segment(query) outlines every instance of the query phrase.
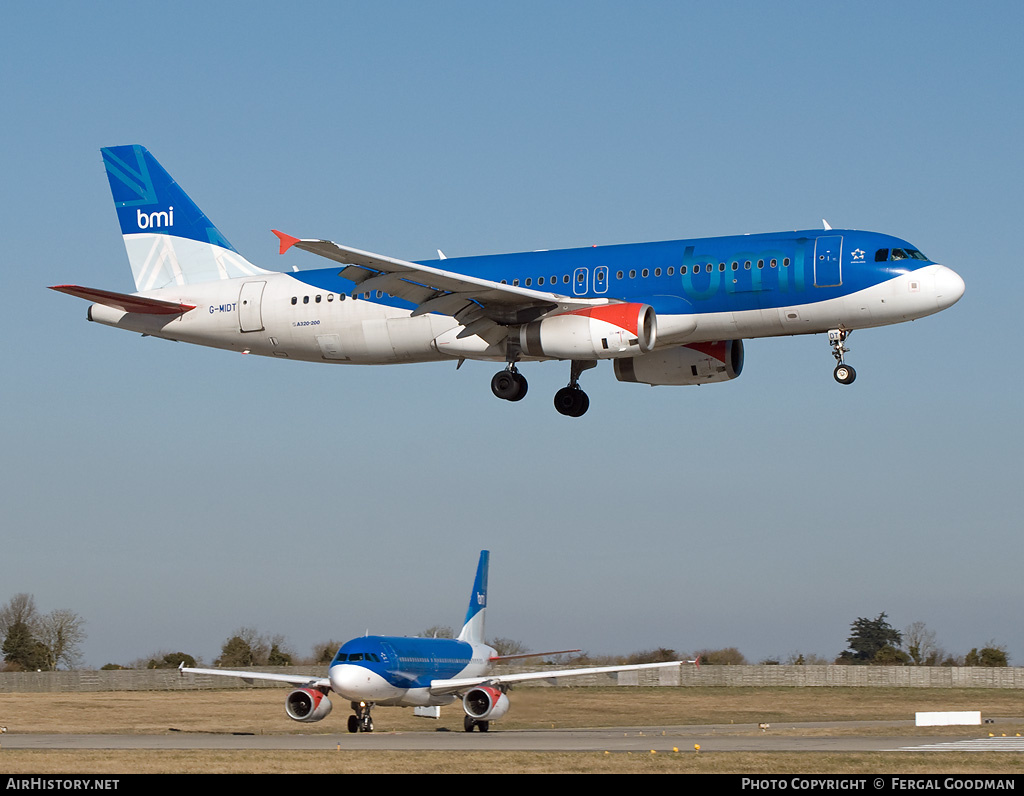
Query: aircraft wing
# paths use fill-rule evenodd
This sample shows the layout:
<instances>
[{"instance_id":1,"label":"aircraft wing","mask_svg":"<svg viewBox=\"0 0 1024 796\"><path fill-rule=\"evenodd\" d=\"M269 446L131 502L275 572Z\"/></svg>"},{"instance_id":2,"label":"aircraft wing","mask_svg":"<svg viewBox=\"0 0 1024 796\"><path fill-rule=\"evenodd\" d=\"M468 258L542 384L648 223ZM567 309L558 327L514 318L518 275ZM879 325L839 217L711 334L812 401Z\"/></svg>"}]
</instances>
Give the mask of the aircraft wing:
<instances>
[{"instance_id":1,"label":"aircraft wing","mask_svg":"<svg viewBox=\"0 0 1024 796\"><path fill-rule=\"evenodd\" d=\"M298 239L274 229L281 243L280 250L282 254L293 246L345 265L338 275L355 283L357 293L381 290L417 305L412 315L438 313L455 317L467 328L459 337L477 334L485 337L498 326L527 323L553 311L559 312L610 303L608 299L581 299L557 293L541 291L501 283L373 253L318 239Z\"/></svg>"},{"instance_id":2,"label":"aircraft wing","mask_svg":"<svg viewBox=\"0 0 1024 796\"><path fill-rule=\"evenodd\" d=\"M535 680L554 680L568 677L648 669L677 667L697 661L673 661L667 662L569 669L474 677L431 681L429 690L433 694L444 694L461 692L480 685L490 685L495 686Z\"/></svg>"},{"instance_id":3,"label":"aircraft wing","mask_svg":"<svg viewBox=\"0 0 1024 796\"><path fill-rule=\"evenodd\" d=\"M218 669L207 669L186 667L182 664L179 668L180 674L204 674L208 675L236 677L250 683L255 680L264 680L282 682L298 686L330 689L330 682L327 678L301 674L291 675L244 671L238 671Z\"/></svg>"}]
</instances>

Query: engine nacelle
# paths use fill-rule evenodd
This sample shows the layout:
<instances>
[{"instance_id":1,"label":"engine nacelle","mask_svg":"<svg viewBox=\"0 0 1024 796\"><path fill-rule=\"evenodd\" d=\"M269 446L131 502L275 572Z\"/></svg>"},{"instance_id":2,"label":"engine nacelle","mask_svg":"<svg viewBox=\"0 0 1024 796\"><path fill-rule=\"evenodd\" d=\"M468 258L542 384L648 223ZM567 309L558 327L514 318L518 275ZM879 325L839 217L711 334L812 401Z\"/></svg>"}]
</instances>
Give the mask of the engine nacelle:
<instances>
[{"instance_id":1,"label":"engine nacelle","mask_svg":"<svg viewBox=\"0 0 1024 796\"><path fill-rule=\"evenodd\" d=\"M619 381L642 383L653 385L689 385L728 381L740 375L743 366L744 352L742 340L731 340L692 344L653 352L631 358L617 359L614 363L615 376Z\"/></svg>"},{"instance_id":2,"label":"engine nacelle","mask_svg":"<svg viewBox=\"0 0 1024 796\"><path fill-rule=\"evenodd\" d=\"M506 714L510 706L507 696L498 689L488 686L479 686L468 692L463 699L463 706L467 715L476 720L491 721L500 719Z\"/></svg>"},{"instance_id":3,"label":"engine nacelle","mask_svg":"<svg viewBox=\"0 0 1024 796\"><path fill-rule=\"evenodd\" d=\"M586 308L544 318L521 326L519 332L520 347L526 356L564 359L601 359L634 356L653 350L657 336L657 320L655 310L647 304L621 303Z\"/></svg>"},{"instance_id":4,"label":"engine nacelle","mask_svg":"<svg viewBox=\"0 0 1024 796\"><path fill-rule=\"evenodd\" d=\"M326 694L318 689L312 688L302 688L290 692L286 699L286 712L291 719L302 722L314 722L322 720L329 715L332 709L332 705Z\"/></svg>"}]
</instances>

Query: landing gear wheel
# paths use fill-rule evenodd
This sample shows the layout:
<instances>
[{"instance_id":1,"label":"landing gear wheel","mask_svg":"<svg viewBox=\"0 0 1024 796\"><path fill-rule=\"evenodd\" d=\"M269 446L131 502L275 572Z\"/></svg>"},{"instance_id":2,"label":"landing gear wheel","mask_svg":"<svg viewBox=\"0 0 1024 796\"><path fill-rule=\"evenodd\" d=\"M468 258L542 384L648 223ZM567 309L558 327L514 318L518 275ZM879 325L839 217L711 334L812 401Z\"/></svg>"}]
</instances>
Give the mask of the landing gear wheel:
<instances>
[{"instance_id":1,"label":"landing gear wheel","mask_svg":"<svg viewBox=\"0 0 1024 796\"><path fill-rule=\"evenodd\" d=\"M477 721L477 726L480 732L485 733L489 731L489 721Z\"/></svg>"},{"instance_id":2,"label":"landing gear wheel","mask_svg":"<svg viewBox=\"0 0 1024 796\"><path fill-rule=\"evenodd\" d=\"M507 400L513 401L513 402L522 400L526 396L528 389L528 383L523 375L515 371L514 376L519 386L519 393L514 397Z\"/></svg>"},{"instance_id":3,"label":"landing gear wheel","mask_svg":"<svg viewBox=\"0 0 1024 796\"><path fill-rule=\"evenodd\" d=\"M373 732L374 726L371 718L368 714L363 717L361 722L360 731L366 733Z\"/></svg>"},{"instance_id":4,"label":"landing gear wheel","mask_svg":"<svg viewBox=\"0 0 1024 796\"><path fill-rule=\"evenodd\" d=\"M853 330L839 329L831 329L828 334L833 355L837 363L834 373L835 380L842 384L852 384L856 377L856 373L853 367L846 364L844 360L845 354L851 351L845 345L845 341Z\"/></svg>"},{"instance_id":5,"label":"landing gear wheel","mask_svg":"<svg viewBox=\"0 0 1024 796\"><path fill-rule=\"evenodd\" d=\"M354 715L348 717L348 733L355 733L359 732L359 719Z\"/></svg>"},{"instance_id":6,"label":"landing gear wheel","mask_svg":"<svg viewBox=\"0 0 1024 796\"><path fill-rule=\"evenodd\" d=\"M580 417L589 409L589 398L586 393L577 386L568 386L557 391L554 398L554 406L560 414L572 417Z\"/></svg>"},{"instance_id":7,"label":"landing gear wheel","mask_svg":"<svg viewBox=\"0 0 1024 796\"><path fill-rule=\"evenodd\" d=\"M464 732L472 732L476 724L476 720L467 714L464 717Z\"/></svg>"},{"instance_id":8,"label":"landing gear wheel","mask_svg":"<svg viewBox=\"0 0 1024 796\"><path fill-rule=\"evenodd\" d=\"M852 366L841 363L842 364L837 365L834 371L834 377L837 382L847 385L853 383L856 377L856 372Z\"/></svg>"},{"instance_id":9,"label":"landing gear wheel","mask_svg":"<svg viewBox=\"0 0 1024 796\"><path fill-rule=\"evenodd\" d=\"M510 370L504 370L497 373L492 377L491 388L495 396L501 399L511 401L518 401L525 397L528 387L526 379L516 371Z\"/></svg>"}]
</instances>

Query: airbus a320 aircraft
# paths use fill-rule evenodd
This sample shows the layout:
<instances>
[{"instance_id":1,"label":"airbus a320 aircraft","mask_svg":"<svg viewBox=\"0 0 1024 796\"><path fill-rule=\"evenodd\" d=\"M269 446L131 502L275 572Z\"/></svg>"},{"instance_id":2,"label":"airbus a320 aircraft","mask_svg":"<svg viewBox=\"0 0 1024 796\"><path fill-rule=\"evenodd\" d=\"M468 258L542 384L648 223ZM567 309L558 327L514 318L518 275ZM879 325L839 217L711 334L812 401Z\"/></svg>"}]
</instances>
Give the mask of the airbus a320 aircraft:
<instances>
[{"instance_id":1,"label":"airbus a320 aircraft","mask_svg":"<svg viewBox=\"0 0 1024 796\"><path fill-rule=\"evenodd\" d=\"M348 732L372 732L371 708L375 705L414 707L416 715L438 719L441 707L462 698L465 731L488 732L490 722L502 718L509 709L507 686L520 682L645 669L678 667L687 663L699 665L699 660L570 669L499 675L488 674L491 664L502 660L558 654L553 652L502 656L483 642L489 562L489 551L483 550L480 557L464 625L457 639L367 636L343 643L330 664L327 678L179 666L182 673L238 677L247 680L260 679L288 683L299 687L286 696L287 716L303 723L323 720L333 707L327 695L332 691L351 704L354 714L348 718Z\"/></svg>"},{"instance_id":2,"label":"airbus a320 aircraft","mask_svg":"<svg viewBox=\"0 0 1024 796\"><path fill-rule=\"evenodd\" d=\"M905 240L872 232L826 229L456 258L411 262L316 239L299 239L275 230L282 255L294 246L333 261L331 267L288 273L265 271L242 257L145 148L136 145L104 148L102 154L137 290L131 295L66 284L52 288L90 300L89 320L151 336L283 359L336 363L383 364L472 359L506 363L490 382L496 397L517 402L527 394L527 382L517 367L525 361L570 360L569 383L555 394L556 410L574 418L586 413L590 401L578 384L582 372L610 358L617 380L655 385L686 385L725 381L739 376L743 365L743 338L827 333L835 360L834 379L843 384L854 382L855 371L845 360L847 336L854 330L918 319L951 306L964 294L964 281L951 269L932 261Z\"/></svg>"}]
</instances>

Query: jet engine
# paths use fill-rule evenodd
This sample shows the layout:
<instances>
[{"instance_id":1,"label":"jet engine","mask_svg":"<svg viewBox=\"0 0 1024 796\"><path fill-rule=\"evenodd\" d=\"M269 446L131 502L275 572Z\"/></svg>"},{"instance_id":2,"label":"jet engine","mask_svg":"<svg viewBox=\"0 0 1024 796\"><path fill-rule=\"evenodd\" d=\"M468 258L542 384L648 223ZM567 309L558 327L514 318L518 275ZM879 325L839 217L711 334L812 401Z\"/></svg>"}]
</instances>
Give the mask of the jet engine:
<instances>
[{"instance_id":1,"label":"jet engine","mask_svg":"<svg viewBox=\"0 0 1024 796\"><path fill-rule=\"evenodd\" d=\"M483 721L498 720L506 714L510 706L508 697L498 689L490 686L479 686L468 692L463 699L463 706L467 715L476 720Z\"/></svg>"},{"instance_id":2,"label":"jet engine","mask_svg":"<svg viewBox=\"0 0 1024 796\"><path fill-rule=\"evenodd\" d=\"M564 359L603 359L638 355L653 349L657 335L657 320L655 310L647 304L622 303L596 306L543 318L519 327L519 344L526 356Z\"/></svg>"},{"instance_id":3,"label":"jet engine","mask_svg":"<svg viewBox=\"0 0 1024 796\"><path fill-rule=\"evenodd\" d=\"M286 699L286 712L291 719L302 722L314 722L322 720L329 715L332 709L332 705L325 692L315 688L300 688L289 693Z\"/></svg>"},{"instance_id":4,"label":"jet engine","mask_svg":"<svg viewBox=\"0 0 1024 796\"><path fill-rule=\"evenodd\" d=\"M642 383L653 385L689 385L728 381L740 375L743 366L744 352L742 340L731 340L703 343L696 343L615 360L614 367L616 377L619 381Z\"/></svg>"}]
</instances>

